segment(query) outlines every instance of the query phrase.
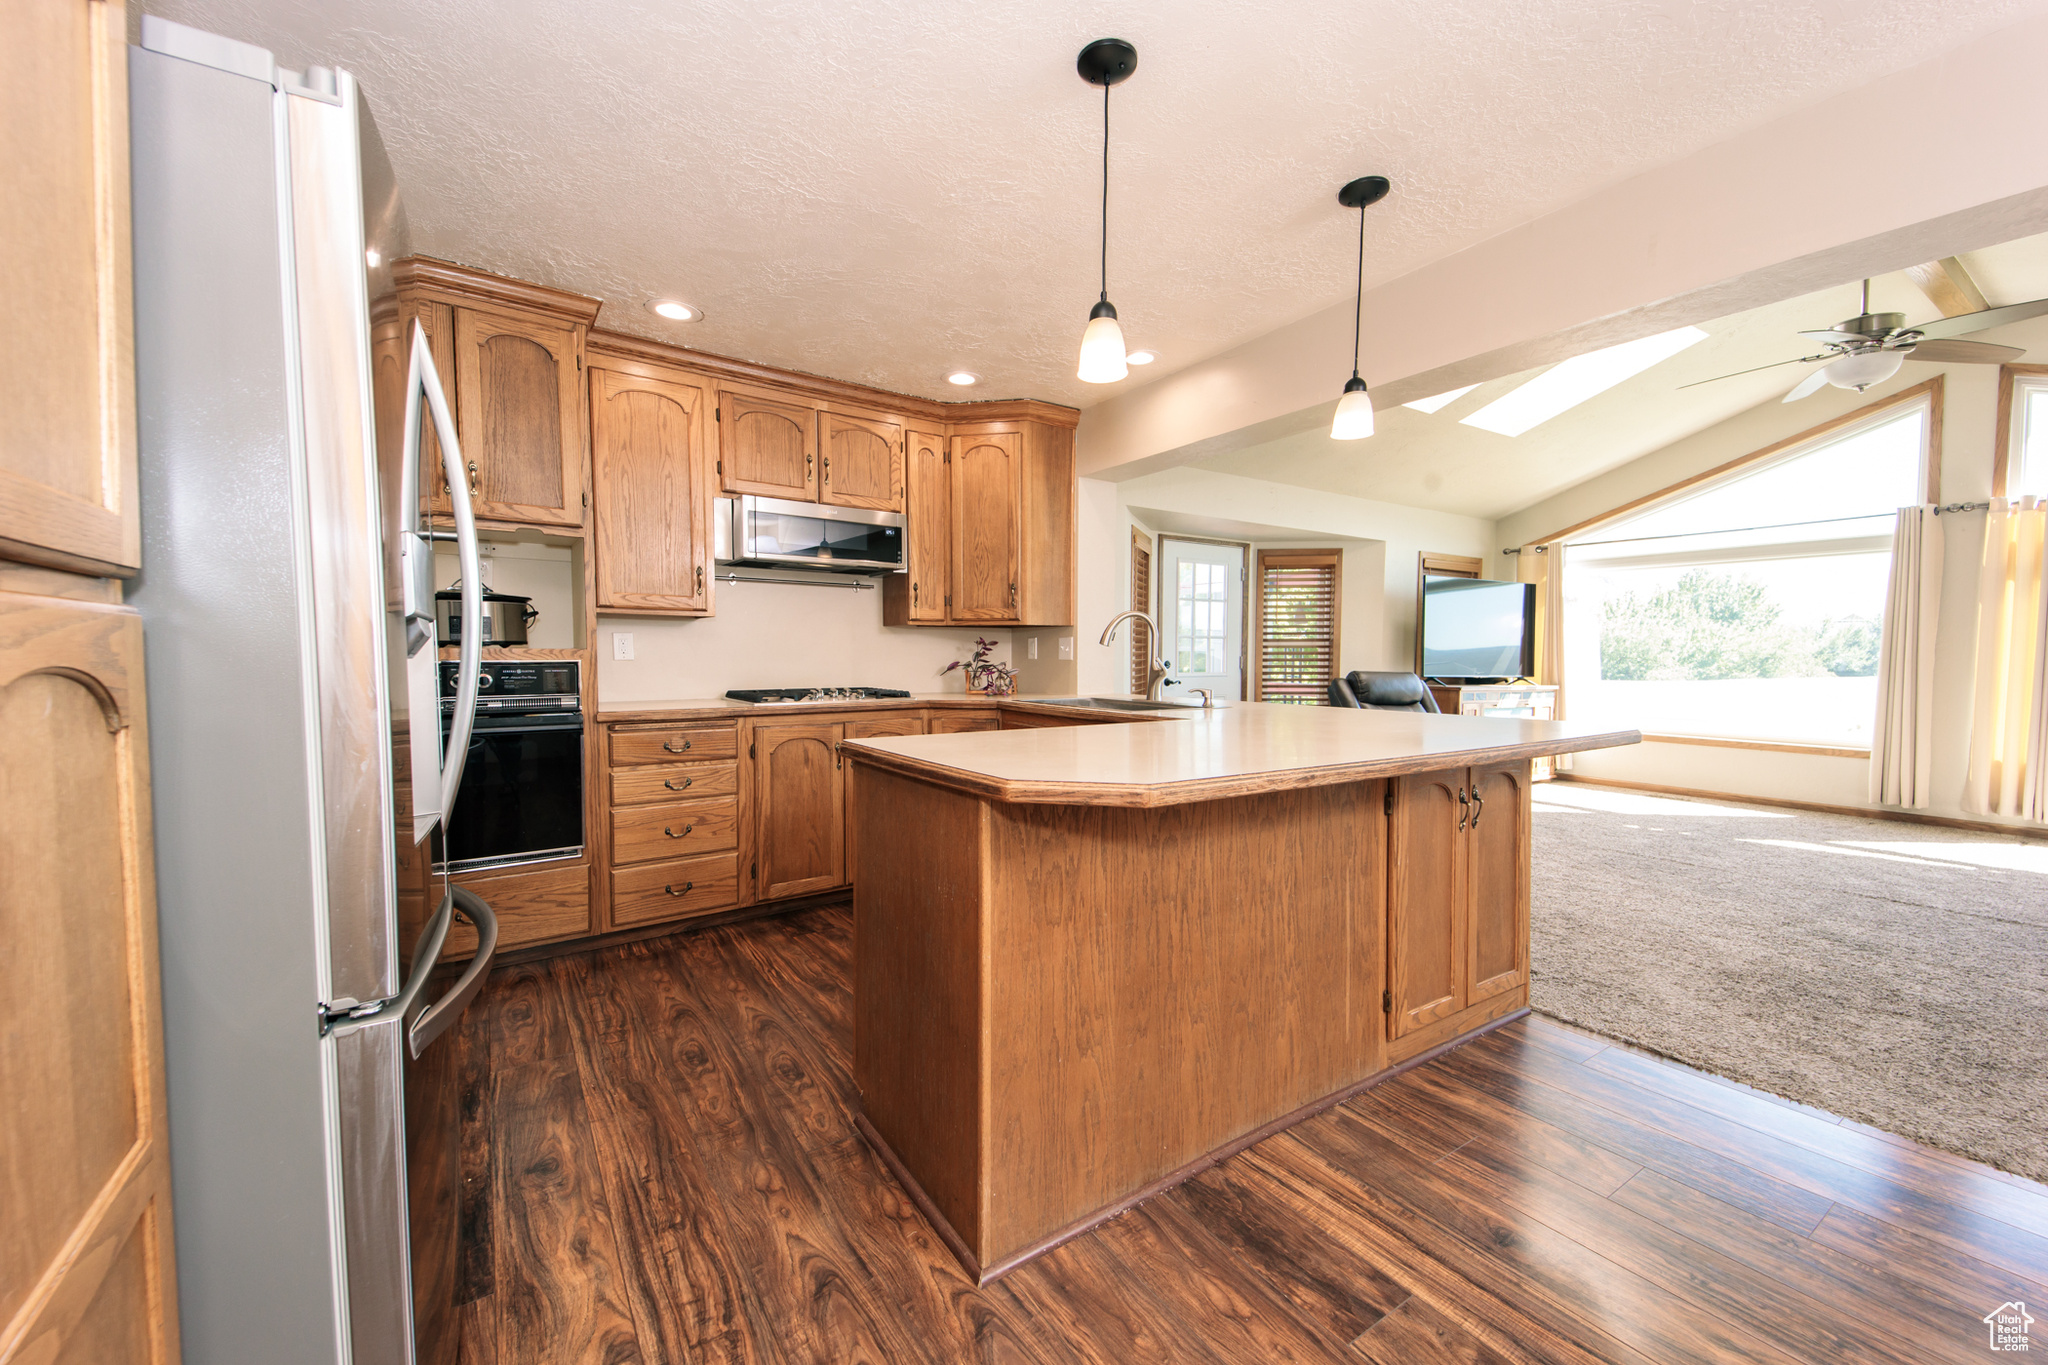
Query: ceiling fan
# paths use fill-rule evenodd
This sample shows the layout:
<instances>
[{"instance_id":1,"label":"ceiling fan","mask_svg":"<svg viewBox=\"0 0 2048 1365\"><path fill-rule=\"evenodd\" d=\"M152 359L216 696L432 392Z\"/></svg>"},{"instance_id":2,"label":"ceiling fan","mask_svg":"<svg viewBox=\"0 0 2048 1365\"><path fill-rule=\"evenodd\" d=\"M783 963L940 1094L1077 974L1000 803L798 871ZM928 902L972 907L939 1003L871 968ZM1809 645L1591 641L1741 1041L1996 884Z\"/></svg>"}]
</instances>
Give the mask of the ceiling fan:
<instances>
[{"instance_id":1,"label":"ceiling fan","mask_svg":"<svg viewBox=\"0 0 2048 1365\"><path fill-rule=\"evenodd\" d=\"M1822 347L1817 353L1681 386L1690 387L1784 365L1827 362L1796 385L1781 401L1791 403L1808 397L1826 385L1862 391L1895 375L1906 358L1941 363L2001 364L2026 354L2021 348L1953 339L1962 335L2048 314L2048 298L1947 317L1907 328L1904 313L1870 313L1870 280L1863 280L1861 313L1827 329L1804 331L1798 334Z\"/></svg>"}]
</instances>

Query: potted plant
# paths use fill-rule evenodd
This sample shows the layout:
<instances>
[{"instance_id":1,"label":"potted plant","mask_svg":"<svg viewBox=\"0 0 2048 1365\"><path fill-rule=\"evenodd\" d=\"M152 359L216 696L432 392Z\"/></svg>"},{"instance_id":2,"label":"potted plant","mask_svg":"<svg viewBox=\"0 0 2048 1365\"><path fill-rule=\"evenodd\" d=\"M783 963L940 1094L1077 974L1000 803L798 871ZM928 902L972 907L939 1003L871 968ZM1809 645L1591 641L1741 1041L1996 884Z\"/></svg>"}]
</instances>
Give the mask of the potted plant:
<instances>
[{"instance_id":1,"label":"potted plant","mask_svg":"<svg viewBox=\"0 0 2048 1365\"><path fill-rule=\"evenodd\" d=\"M997 642L984 638L976 637L977 648L968 661L955 661L940 672L942 676L958 669L966 670L969 693L993 696L1006 696L1015 693L1017 672L1010 664L991 661L989 657Z\"/></svg>"}]
</instances>

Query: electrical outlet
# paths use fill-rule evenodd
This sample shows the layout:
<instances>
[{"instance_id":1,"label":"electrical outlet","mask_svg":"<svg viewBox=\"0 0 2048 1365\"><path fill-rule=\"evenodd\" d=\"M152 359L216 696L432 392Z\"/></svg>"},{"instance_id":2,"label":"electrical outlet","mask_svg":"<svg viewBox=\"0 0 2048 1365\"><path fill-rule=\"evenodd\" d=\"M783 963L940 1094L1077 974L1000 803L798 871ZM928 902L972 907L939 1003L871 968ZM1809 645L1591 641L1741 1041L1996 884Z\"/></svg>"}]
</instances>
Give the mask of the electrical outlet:
<instances>
[{"instance_id":1,"label":"electrical outlet","mask_svg":"<svg viewBox=\"0 0 2048 1365\"><path fill-rule=\"evenodd\" d=\"M631 660L635 658L634 635L629 632L614 632L612 636L614 660Z\"/></svg>"},{"instance_id":2,"label":"electrical outlet","mask_svg":"<svg viewBox=\"0 0 2048 1365\"><path fill-rule=\"evenodd\" d=\"M1062 660L1073 660L1075 656L1074 651L1074 637L1058 637L1058 658Z\"/></svg>"},{"instance_id":3,"label":"electrical outlet","mask_svg":"<svg viewBox=\"0 0 2048 1365\"><path fill-rule=\"evenodd\" d=\"M1027 647L1027 659L1035 661L1039 656L1039 638L1034 636L1028 638Z\"/></svg>"}]
</instances>

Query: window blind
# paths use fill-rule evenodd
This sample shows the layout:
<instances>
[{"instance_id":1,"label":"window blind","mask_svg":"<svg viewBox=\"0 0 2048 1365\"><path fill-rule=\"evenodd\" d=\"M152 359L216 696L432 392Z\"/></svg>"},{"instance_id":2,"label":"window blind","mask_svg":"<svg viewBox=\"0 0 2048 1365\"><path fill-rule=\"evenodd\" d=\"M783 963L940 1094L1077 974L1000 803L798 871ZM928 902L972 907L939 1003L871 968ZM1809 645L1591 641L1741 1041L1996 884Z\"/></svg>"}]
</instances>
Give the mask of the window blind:
<instances>
[{"instance_id":1,"label":"window blind","mask_svg":"<svg viewBox=\"0 0 2048 1365\"><path fill-rule=\"evenodd\" d=\"M1130 691L1138 695L1146 693L1154 653L1150 627L1143 622L1130 621ZM1135 610L1151 611L1151 555L1149 550L1133 544L1131 574L1131 605Z\"/></svg>"},{"instance_id":2,"label":"window blind","mask_svg":"<svg viewBox=\"0 0 2048 1365\"><path fill-rule=\"evenodd\" d=\"M1314 705L1326 704L1328 683L1337 675L1339 590L1341 578L1340 550L1261 551L1258 558L1258 657L1256 698L1261 701Z\"/></svg>"}]
</instances>

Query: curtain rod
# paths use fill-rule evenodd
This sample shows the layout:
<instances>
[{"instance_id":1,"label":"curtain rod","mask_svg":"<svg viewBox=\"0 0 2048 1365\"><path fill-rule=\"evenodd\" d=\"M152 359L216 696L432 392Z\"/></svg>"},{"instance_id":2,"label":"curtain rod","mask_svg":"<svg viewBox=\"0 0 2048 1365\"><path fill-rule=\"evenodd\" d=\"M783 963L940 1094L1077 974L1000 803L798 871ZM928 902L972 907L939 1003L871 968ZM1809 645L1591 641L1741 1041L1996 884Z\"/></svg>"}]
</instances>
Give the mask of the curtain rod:
<instances>
[{"instance_id":1,"label":"curtain rod","mask_svg":"<svg viewBox=\"0 0 2048 1365\"><path fill-rule=\"evenodd\" d=\"M1988 510L1990 502L1968 502L1943 505L1937 505L1934 509L1936 515L1959 512L1981 510Z\"/></svg>"},{"instance_id":2,"label":"curtain rod","mask_svg":"<svg viewBox=\"0 0 2048 1365\"><path fill-rule=\"evenodd\" d=\"M875 585L855 580L805 579L790 579L750 576L728 573L723 575L713 574L714 581L728 583L751 583L793 586L806 586L849 589L854 591L873 590Z\"/></svg>"}]
</instances>

